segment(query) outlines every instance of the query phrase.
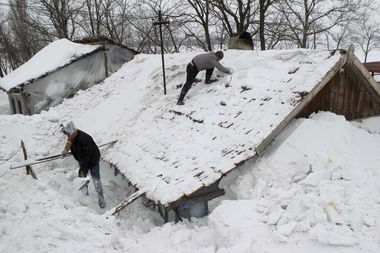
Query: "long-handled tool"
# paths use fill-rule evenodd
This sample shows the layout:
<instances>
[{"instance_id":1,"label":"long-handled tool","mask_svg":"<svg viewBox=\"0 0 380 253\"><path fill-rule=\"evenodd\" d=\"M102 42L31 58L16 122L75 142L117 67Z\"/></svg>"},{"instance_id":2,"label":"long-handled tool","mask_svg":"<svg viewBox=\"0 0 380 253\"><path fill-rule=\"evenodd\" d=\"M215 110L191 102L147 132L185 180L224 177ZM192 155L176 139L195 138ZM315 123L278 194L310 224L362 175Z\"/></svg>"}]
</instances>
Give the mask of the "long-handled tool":
<instances>
[{"instance_id":1,"label":"long-handled tool","mask_svg":"<svg viewBox=\"0 0 380 253\"><path fill-rule=\"evenodd\" d=\"M10 168L11 169L15 169L20 168L31 165L38 164L51 161L56 160L62 157L61 153L57 155L55 155L47 157L40 158L32 161L29 161L27 160L21 163L15 165L11 165ZM117 142L116 140L100 145L99 146L99 147L103 147L109 145L111 145ZM68 156L72 155L70 151L67 155Z\"/></svg>"},{"instance_id":2,"label":"long-handled tool","mask_svg":"<svg viewBox=\"0 0 380 253\"><path fill-rule=\"evenodd\" d=\"M88 196L89 195L88 186L89 182L90 184L90 180L86 180L86 182L77 190L80 191L85 188L86 190L86 195Z\"/></svg>"}]
</instances>

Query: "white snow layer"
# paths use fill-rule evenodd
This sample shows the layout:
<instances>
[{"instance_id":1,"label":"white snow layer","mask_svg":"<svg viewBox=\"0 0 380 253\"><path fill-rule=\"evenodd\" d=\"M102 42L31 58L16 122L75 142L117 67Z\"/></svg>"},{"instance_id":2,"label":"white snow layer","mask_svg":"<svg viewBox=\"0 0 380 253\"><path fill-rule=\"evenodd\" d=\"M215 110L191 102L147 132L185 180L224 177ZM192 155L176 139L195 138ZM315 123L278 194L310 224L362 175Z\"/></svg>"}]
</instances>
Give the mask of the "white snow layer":
<instances>
[{"instance_id":1,"label":"white snow layer","mask_svg":"<svg viewBox=\"0 0 380 253\"><path fill-rule=\"evenodd\" d=\"M199 83L189 91L185 106L180 107L175 105L180 89L176 86L185 80L185 68L195 53L172 54L166 57L167 88L168 94L164 97L162 88L161 59L159 55L139 55L115 74L100 85L71 100L54 110L59 114L70 115L79 127L91 132L98 137L98 142L107 142L113 139L118 139L118 144L102 158L115 165L138 188L143 190L151 200L164 204L168 204L194 192L203 186L213 183L225 173L235 168L237 164L255 155L255 149L302 99L299 93L310 92L342 56L338 52L332 57L328 51L293 50L291 51L243 52L231 50L226 52L224 62L236 69L232 77L216 72L215 76L220 79L218 83L211 85ZM203 72L198 77L203 77Z\"/></svg>"},{"instance_id":2,"label":"white snow layer","mask_svg":"<svg viewBox=\"0 0 380 253\"><path fill-rule=\"evenodd\" d=\"M0 87L8 91L17 86L30 81L36 78L38 78L58 68L66 65L74 60L79 58L84 55L94 51L100 47L99 45L86 45L72 42L66 39L60 39L51 43L42 49L29 60L11 73L0 79Z\"/></svg>"},{"instance_id":3,"label":"white snow layer","mask_svg":"<svg viewBox=\"0 0 380 253\"><path fill-rule=\"evenodd\" d=\"M312 53L297 50L289 52L266 52L244 56L246 52L227 51L223 64L234 67L235 71L229 90L222 86L224 78L218 83L207 86L201 82L191 89L184 107L174 107L179 90L174 86L185 79L185 65L195 53L176 54L167 57L168 75L168 95L163 96L160 78L160 57L140 55L103 83L86 91L47 112L35 116L0 115L0 252L179 252L380 252L380 160L377 155L380 144L379 126L375 127L377 120L349 123L343 117L328 113L318 113L310 119L294 120L276 140L263 158L245 164L221 182L228 194L212 201L210 206L211 216L184 222L163 224L157 212L144 207L141 200L136 201L116 218L97 208L96 197L91 184L89 197L77 191L83 181L77 178L77 164L69 159L33 166L39 180L26 175L25 169L9 170L9 165L23 160L19 147L20 139L24 140L30 157L34 158L58 153L63 149L65 138L59 131L58 124L72 118L79 128L91 134L99 144L115 138L121 142L113 149L102 149L102 155L119 161L127 160L131 168L123 170L127 177L133 169L141 170L137 161L128 160L132 153L150 161L145 166L154 166L161 161L150 157L160 145L183 151L194 146L185 147L193 140L185 138L182 125L195 128L195 122L186 117L176 121L175 126L165 130L172 134L172 138L162 138L160 142L141 143L145 149L129 146L128 140L135 144L145 131L161 134L154 122L166 121L159 112L172 108L190 113L192 109L200 110L201 114L189 114L195 119L214 120L220 112L229 112L242 98L241 86L248 85L260 101L267 89L277 94L271 83L281 85L281 92L288 94L289 90L281 81L291 72L286 64L274 71L279 55L307 55ZM131 193L131 189L103 163L101 171L108 209ZM301 84L305 79L318 81L336 58L294 78ZM250 125L264 131L267 123L272 122L273 115L270 119L263 117ZM233 131L223 136L227 141L233 138ZM318 56L314 55L305 60L318 61ZM294 61L294 66L304 62L303 58ZM227 104L218 111L221 99ZM266 107L278 112L276 104ZM264 115L258 110L252 110L252 114ZM142 170L139 176L149 178ZM301 86L291 85L297 92ZM274 94L271 100L280 101ZM207 90L220 90L216 94ZM178 146L178 139L182 140L182 145Z\"/></svg>"},{"instance_id":4,"label":"white snow layer","mask_svg":"<svg viewBox=\"0 0 380 253\"><path fill-rule=\"evenodd\" d=\"M227 196L214 201L210 216L185 222L163 224L156 213L142 206L140 201L133 203L119 218L104 214L97 208L94 190L90 188L90 197L77 190L82 182L76 176L75 164L58 162L47 165L33 167L39 179L35 180L25 174L24 169L8 171L10 162L0 164L0 252L113 252L117 251L132 252L328 252L379 252L380 246L380 160L377 155L380 144L380 136L355 127L342 117L329 113L320 113L309 119L295 120L274 143L263 158L240 169L237 179L231 180L232 184L226 184ZM112 176L106 177L109 167L102 165L102 178L109 208L124 196L123 185ZM1 146L1 160L6 156L3 151L16 146L16 136L7 137L3 135L0 140ZM44 149L54 146L50 138L36 135L27 142L30 149L38 147L38 138L45 139ZM45 127L46 123L38 126L35 121L24 125L14 120L13 127L21 131L33 130L37 127ZM2 135L5 126L1 123Z\"/></svg>"}]
</instances>

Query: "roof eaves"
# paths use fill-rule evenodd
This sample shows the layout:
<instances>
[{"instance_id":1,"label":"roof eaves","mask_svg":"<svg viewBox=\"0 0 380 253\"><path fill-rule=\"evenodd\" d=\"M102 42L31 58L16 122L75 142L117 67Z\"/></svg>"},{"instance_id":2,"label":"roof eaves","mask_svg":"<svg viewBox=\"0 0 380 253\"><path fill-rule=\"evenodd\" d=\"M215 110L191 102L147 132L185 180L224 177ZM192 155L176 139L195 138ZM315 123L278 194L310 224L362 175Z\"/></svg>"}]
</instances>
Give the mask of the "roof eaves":
<instances>
[{"instance_id":1,"label":"roof eaves","mask_svg":"<svg viewBox=\"0 0 380 253\"><path fill-rule=\"evenodd\" d=\"M103 45L105 41L106 42L112 45L115 45L129 50L136 54L137 54L141 53L137 51L124 45L124 44L113 41L113 40L106 37L94 37L96 38L90 37L86 37L88 38L82 38L84 39L73 41L76 43L86 44L99 45Z\"/></svg>"}]
</instances>

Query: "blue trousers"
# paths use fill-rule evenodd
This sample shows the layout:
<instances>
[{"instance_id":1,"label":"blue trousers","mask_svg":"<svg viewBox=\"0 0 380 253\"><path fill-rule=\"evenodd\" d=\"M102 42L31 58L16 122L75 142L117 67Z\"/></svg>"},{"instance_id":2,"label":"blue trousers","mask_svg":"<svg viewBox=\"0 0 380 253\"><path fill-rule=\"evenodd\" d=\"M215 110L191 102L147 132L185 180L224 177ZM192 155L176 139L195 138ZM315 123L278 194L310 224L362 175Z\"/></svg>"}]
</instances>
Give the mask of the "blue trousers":
<instances>
[{"instance_id":1,"label":"blue trousers","mask_svg":"<svg viewBox=\"0 0 380 253\"><path fill-rule=\"evenodd\" d=\"M90 172L92 177L100 180L99 163L99 162L92 168L80 168L78 173L78 177L86 177L88 173L89 170Z\"/></svg>"}]
</instances>

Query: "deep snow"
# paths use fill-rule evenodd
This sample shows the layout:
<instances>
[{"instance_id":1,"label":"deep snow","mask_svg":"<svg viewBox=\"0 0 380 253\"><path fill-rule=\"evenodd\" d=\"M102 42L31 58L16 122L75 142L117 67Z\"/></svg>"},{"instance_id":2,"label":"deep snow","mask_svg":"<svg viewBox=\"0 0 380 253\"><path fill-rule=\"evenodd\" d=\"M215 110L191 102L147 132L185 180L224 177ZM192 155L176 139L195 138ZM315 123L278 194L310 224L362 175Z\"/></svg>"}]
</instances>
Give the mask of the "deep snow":
<instances>
[{"instance_id":1,"label":"deep snow","mask_svg":"<svg viewBox=\"0 0 380 253\"><path fill-rule=\"evenodd\" d=\"M39 180L26 175L24 169L9 170L10 165L23 159L19 147L20 138L24 140L31 158L55 154L63 149L65 138L59 131L58 123L73 118L80 128L93 135L98 144L106 142L111 137L103 135L105 126L111 131L118 126L113 125L111 112L122 117L126 111L111 107L113 97L117 97L122 102L133 98L113 95L123 93L123 86L116 83L123 74L124 68L98 87L94 87L48 112L33 116L5 115L0 116L0 252L112 252L116 251L135 252L334 252L380 252L380 159L377 154L380 146L380 118L374 118L352 123L339 116L326 112L319 113L308 119L295 120L280 134L261 159L247 163L222 180L221 184L226 190L226 195L210 202L211 214L207 217L176 223L164 224L158 212L144 206L144 199L137 200L116 217L98 208L95 193L91 183L89 197L77 190L84 181L77 178L77 163L70 159L59 160L55 162L33 166ZM111 168L102 163L102 180L109 210L134 190L119 175L115 177ZM149 80L150 72L143 69L137 73L135 81ZM101 151L106 157L110 149L106 148ZM151 64L148 60L144 68L148 70ZM185 74L179 70L182 80ZM190 54L177 59L189 58Z\"/></svg>"},{"instance_id":2,"label":"deep snow","mask_svg":"<svg viewBox=\"0 0 380 253\"><path fill-rule=\"evenodd\" d=\"M329 113L320 113L309 119L295 120L276 140L262 159L246 165L221 183L226 187L227 195L213 201L211 213L208 217L177 223L163 224L157 212L143 206L142 201L136 201L117 218L102 212L96 205L96 197L91 184L89 197L77 191L83 181L77 178L76 164L71 161L61 161L43 166L34 166L38 177L37 181L26 175L24 169L10 171L8 162L2 162L0 169L0 225L0 252L110 252L121 250L128 252L284 252L378 252L380 248L380 187L379 172L380 160L377 155L380 143L380 135L354 126L342 117ZM109 168L102 164L102 175L108 207L113 205L131 191L126 182L114 176ZM2 136L0 144L9 146L17 144ZM379 132L380 128L378 124L372 131ZM26 131L28 126L19 127Z\"/></svg>"}]
</instances>

